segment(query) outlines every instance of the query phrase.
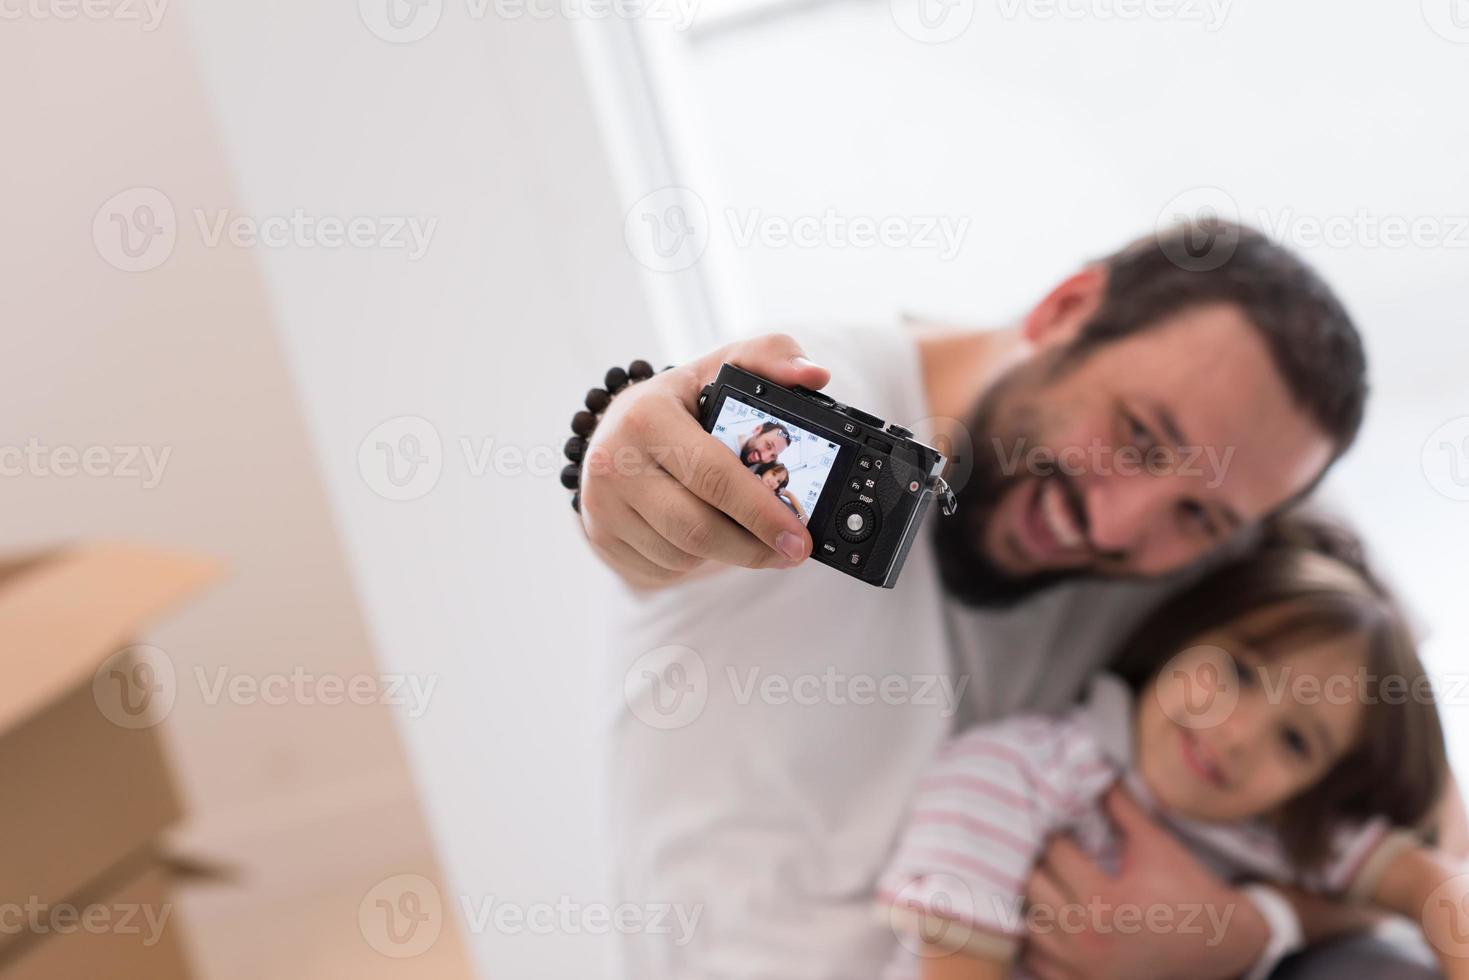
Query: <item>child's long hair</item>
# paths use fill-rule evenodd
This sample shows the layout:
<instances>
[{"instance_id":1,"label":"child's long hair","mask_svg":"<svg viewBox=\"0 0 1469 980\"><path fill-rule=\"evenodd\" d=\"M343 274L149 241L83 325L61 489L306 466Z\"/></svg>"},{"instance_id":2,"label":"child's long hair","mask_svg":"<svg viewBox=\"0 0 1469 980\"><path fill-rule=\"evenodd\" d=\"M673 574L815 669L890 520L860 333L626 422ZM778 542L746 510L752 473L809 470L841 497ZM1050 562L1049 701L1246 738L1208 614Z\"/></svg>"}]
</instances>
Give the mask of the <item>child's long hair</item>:
<instances>
[{"instance_id":1,"label":"child's long hair","mask_svg":"<svg viewBox=\"0 0 1469 980\"><path fill-rule=\"evenodd\" d=\"M789 469L783 464L777 461L771 461L757 465L754 471L757 476L763 477L766 472L774 471L778 471L782 474L778 489L784 489L788 486L790 479Z\"/></svg>"},{"instance_id":2,"label":"child's long hair","mask_svg":"<svg viewBox=\"0 0 1469 980\"><path fill-rule=\"evenodd\" d=\"M1359 822L1379 815L1432 839L1429 817L1447 786L1448 766L1438 710L1411 634L1395 601L1366 565L1360 543L1348 530L1317 517L1294 514L1275 518L1264 530L1262 542L1251 553L1214 571L1151 614L1114 659L1113 668L1137 692L1176 655L1202 635L1256 611L1288 604L1292 611L1258 640L1265 656L1281 656L1293 642L1361 634L1366 640L1365 697L1358 741L1321 780L1289 802L1273 816L1283 844L1298 868L1313 869L1329 855L1333 828L1342 821Z\"/></svg>"}]
</instances>

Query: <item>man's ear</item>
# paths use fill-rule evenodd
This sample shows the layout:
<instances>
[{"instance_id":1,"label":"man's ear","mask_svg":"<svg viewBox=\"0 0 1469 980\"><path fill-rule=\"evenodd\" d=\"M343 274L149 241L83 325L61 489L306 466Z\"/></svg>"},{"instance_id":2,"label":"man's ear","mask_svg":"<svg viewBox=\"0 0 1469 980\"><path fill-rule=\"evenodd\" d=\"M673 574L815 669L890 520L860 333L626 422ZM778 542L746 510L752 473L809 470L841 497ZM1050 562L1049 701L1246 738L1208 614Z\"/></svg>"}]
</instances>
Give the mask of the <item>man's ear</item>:
<instances>
[{"instance_id":1,"label":"man's ear","mask_svg":"<svg viewBox=\"0 0 1469 980\"><path fill-rule=\"evenodd\" d=\"M1100 266L1092 265L1086 267L1059 283L1025 318L1022 325L1023 337L1036 347L1042 348L1071 342L1100 306L1107 285L1107 272Z\"/></svg>"}]
</instances>

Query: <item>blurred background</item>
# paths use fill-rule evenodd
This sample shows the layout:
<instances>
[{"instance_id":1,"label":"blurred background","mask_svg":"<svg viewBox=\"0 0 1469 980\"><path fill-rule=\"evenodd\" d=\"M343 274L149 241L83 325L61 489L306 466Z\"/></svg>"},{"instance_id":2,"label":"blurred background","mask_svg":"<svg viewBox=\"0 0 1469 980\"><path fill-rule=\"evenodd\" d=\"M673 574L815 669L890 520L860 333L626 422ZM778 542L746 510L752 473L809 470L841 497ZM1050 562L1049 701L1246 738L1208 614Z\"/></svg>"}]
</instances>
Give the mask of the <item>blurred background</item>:
<instances>
[{"instance_id":1,"label":"blurred background","mask_svg":"<svg viewBox=\"0 0 1469 980\"><path fill-rule=\"evenodd\" d=\"M678 361L739 333L838 321L896 323L904 313L967 325L1009 323L1075 266L1177 217L1212 209L1258 226L1300 251L1340 290L1369 339L1375 392L1364 436L1325 490L1358 519L1422 620L1439 680L1464 679L1469 617L1462 600L1469 549L1469 115L1469 8L1460 0L1386 4L1249 0L262 0L0 0L5 235L0 236L7 414L0 424L4 550L17 555L81 542L124 541L216 559L221 577L141 632L172 673L171 707L157 724L184 807L164 846L205 864L174 890L192 971L200 977L615 977L616 930L533 925L528 909L612 907L600 805L600 734L622 691L599 660L599 623L617 585L589 559L557 478L569 415L610 363ZM1469 754L1464 694L1444 709L1456 758ZM441 927L404 946L392 930L393 913Z\"/></svg>"}]
</instances>

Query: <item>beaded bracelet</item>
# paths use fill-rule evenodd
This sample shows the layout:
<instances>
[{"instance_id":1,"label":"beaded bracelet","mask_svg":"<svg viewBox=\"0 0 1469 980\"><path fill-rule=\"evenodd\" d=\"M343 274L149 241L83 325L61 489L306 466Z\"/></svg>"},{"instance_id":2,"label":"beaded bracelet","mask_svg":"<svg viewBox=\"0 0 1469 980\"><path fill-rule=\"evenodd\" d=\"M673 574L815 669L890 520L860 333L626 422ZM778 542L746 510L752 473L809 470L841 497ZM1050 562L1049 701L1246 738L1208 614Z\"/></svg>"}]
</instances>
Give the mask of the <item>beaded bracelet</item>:
<instances>
[{"instance_id":1,"label":"beaded bracelet","mask_svg":"<svg viewBox=\"0 0 1469 980\"><path fill-rule=\"evenodd\" d=\"M564 453L569 462L562 470L560 476L562 485L573 492L571 503L574 510L580 512L580 483L582 464L587 446L600 418L606 411L614 396L630 385L651 378L655 372L650 363L645 360L633 360L626 370L615 366L608 370L604 379L604 387L595 387L589 390L584 399L585 409L577 412L571 420L572 435L565 444Z\"/></svg>"}]
</instances>

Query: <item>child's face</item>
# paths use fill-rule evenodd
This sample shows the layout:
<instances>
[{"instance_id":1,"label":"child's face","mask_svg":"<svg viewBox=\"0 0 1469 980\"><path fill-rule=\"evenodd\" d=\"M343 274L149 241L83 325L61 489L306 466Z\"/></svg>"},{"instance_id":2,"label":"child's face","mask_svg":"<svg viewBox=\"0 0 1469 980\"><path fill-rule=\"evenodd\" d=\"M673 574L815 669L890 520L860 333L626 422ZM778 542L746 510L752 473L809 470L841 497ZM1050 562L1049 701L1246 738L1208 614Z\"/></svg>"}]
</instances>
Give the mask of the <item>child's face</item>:
<instances>
[{"instance_id":1,"label":"child's face","mask_svg":"<svg viewBox=\"0 0 1469 980\"><path fill-rule=\"evenodd\" d=\"M1268 814L1318 782L1355 743L1362 718L1359 673L1365 661L1364 639L1356 635L1303 639L1271 659L1250 648L1248 638L1289 609L1283 608L1245 616L1227 629L1200 636L1191 651L1174 658L1141 692L1136 719L1137 753L1140 774L1160 803L1184 817L1226 823Z\"/></svg>"},{"instance_id":2,"label":"child's face","mask_svg":"<svg viewBox=\"0 0 1469 980\"><path fill-rule=\"evenodd\" d=\"M762 476L763 481L768 488L774 491L780 490L781 479L785 475L781 472L773 469L765 472Z\"/></svg>"}]
</instances>

